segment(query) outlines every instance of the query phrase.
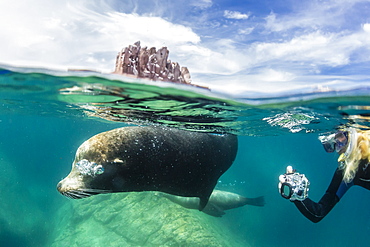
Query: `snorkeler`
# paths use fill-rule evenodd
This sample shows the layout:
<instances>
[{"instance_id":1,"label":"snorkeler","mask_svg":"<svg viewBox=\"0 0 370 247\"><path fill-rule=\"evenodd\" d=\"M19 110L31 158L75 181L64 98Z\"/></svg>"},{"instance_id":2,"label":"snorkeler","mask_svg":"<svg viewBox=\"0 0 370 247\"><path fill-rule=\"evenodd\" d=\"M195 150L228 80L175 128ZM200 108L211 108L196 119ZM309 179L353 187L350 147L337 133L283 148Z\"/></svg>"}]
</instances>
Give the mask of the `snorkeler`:
<instances>
[{"instance_id":1,"label":"snorkeler","mask_svg":"<svg viewBox=\"0 0 370 247\"><path fill-rule=\"evenodd\" d=\"M308 198L309 182L305 175L297 173L291 166L288 166L285 174L279 176L279 192L283 197L292 201L302 214L314 223L318 222L324 218L339 201L351 186L357 185L370 190L370 170L369 166L370 160L370 131L362 131L351 128L327 136L320 136L319 138L326 152L332 152L336 151L340 155L338 159L338 167L335 172L331 182L326 192L317 204Z\"/></svg>"}]
</instances>

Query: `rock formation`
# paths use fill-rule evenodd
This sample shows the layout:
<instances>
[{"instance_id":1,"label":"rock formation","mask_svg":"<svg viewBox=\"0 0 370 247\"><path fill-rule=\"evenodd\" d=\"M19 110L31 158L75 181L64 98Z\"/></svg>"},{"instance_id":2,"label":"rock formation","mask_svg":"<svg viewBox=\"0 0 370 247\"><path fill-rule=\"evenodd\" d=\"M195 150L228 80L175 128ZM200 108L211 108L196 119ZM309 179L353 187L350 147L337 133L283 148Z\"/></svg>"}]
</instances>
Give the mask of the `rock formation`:
<instances>
[{"instance_id":1,"label":"rock formation","mask_svg":"<svg viewBox=\"0 0 370 247\"><path fill-rule=\"evenodd\" d=\"M140 46L140 42L139 41L132 45L125 47L117 56L114 74L133 75L139 78L147 78L152 80L156 80L187 84L191 84L191 80L189 71L186 67L182 67L176 62L172 62L168 59L169 51L166 46L161 48L157 51L155 47L149 49Z\"/></svg>"},{"instance_id":2,"label":"rock formation","mask_svg":"<svg viewBox=\"0 0 370 247\"><path fill-rule=\"evenodd\" d=\"M56 220L57 225L53 243L49 245L53 247L66 246L108 246L205 246L209 247L216 246L222 247L233 246L249 246L244 241L238 240L238 237L231 233L224 227L218 219L205 215L198 211L186 209L164 198L156 196L151 192L125 193L102 195L80 200L75 200L70 203L61 209L59 216Z\"/></svg>"}]
</instances>

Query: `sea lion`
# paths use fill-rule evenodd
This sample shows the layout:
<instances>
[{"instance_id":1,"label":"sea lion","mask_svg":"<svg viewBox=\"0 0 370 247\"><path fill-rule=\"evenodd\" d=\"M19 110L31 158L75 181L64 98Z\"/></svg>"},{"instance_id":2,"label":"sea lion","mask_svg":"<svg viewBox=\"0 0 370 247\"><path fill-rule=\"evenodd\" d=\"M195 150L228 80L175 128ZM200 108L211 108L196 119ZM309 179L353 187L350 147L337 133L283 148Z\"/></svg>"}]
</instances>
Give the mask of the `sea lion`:
<instances>
[{"instance_id":1,"label":"sea lion","mask_svg":"<svg viewBox=\"0 0 370 247\"><path fill-rule=\"evenodd\" d=\"M203 212L211 216L220 217L225 214L224 210L234 209L246 205L260 206L264 206L265 204L264 196L253 198L247 198L242 196L235 193L224 191L218 190L214 190L211 195L208 202L202 211ZM175 203L176 203L186 208L191 209L198 209L200 204L199 198L195 197L184 197L163 193L157 193L157 195L164 197Z\"/></svg>"},{"instance_id":2,"label":"sea lion","mask_svg":"<svg viewBox=\"0 0 370 247\"><path fill-rule=\"evenodd\" d=\"M182 130L157 126L153 127L124 127L101 133L94 136L83 143L77 150L70 174L64 179L58 183L57 188L60 193L68 197L76 199L102 193L141 191L159 191L175 195L200 198L199 210L203 210L220 176L233 164L237 151L237 136L230 134L220 135Z\"/></svg>"}]
</instances>

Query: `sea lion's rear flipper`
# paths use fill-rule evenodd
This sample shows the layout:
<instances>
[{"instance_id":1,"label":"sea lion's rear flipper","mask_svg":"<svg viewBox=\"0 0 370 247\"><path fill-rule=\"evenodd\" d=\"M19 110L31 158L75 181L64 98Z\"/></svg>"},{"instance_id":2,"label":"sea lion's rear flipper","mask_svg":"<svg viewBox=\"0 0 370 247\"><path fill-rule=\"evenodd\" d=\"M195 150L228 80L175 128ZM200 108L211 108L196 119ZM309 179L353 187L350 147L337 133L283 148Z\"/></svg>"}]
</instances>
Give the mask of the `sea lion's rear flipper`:
<instances>
[{"instance_id":1,"label":"sea lion's rear flipper","mask_svg":"<svg viewBox=\"0 0 370 247\"><path fill-rule=\"evenodd\" d=\"M220 217L224 215L226 213L221 208L214 204L210 202L208 202L207 206L206 206L202 212L203 212L209 215L216 217Z\"/></svg>"},{"instance_id":2,"label":"sea lion's rear flipper","mask_svg":"<svg viewBox=\"0 0 370 247\"><path fill-rule=\"evenodd\" d=\"M265 204L264 196L259 196L261 197L251 198L245 198L245 204L256 206L264 206Z\"/></svg>"}]
</instances>

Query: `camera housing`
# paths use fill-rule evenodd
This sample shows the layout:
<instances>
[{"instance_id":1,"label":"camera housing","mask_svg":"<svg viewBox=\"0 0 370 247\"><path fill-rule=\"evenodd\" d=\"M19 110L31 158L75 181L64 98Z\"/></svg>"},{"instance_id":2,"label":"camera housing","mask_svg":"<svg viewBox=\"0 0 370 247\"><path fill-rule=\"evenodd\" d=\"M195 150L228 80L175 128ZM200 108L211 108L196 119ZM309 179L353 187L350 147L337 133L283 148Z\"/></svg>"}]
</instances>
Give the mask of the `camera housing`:
<instances>
[{"instance_id":1,"label":"camera housing","mask_svg":"<svg viewBox=\"0 0 370 247\"><path fill-rule=\"evenodd\" d=\"M292 173L286 174L280 176L279 181L280 179L279 190L279 191L282 197L286 199L290 199L291 201L295 200L299 200L301 201L307 198L308 197L309 185L310 184L308 180L305 176L304 174L300 174L296 172Z\"/></svg>"}]
</instances>

